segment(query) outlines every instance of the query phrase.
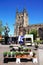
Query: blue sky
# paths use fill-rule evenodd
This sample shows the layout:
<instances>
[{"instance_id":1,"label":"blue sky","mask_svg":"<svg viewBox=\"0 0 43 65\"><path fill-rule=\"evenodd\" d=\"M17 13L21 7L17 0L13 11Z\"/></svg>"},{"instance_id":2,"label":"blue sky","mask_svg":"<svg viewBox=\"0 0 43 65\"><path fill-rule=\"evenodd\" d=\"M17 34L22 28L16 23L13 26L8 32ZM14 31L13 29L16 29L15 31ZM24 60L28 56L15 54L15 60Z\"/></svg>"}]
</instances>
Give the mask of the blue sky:
<instances>
[{"instance_id":1,"label":"blue sky","mask_svg":"<svg viewBox=\"0 0 43 65\"><path fill-rule=\"evenodd\" d=\"M15 19L16 13L16 9L17 7L20 12L21 10L22 12L23 8L27 8L26 9L28 13L29 20L28 21L29 24L38 24L43 23L43 0L0 0L0 20L2 20L3 25L6 25L6 21L7 22L10 29L10 33L8 34L14 34L14 28L13 24L15 24Z\"/></svg>"}]
</instances>

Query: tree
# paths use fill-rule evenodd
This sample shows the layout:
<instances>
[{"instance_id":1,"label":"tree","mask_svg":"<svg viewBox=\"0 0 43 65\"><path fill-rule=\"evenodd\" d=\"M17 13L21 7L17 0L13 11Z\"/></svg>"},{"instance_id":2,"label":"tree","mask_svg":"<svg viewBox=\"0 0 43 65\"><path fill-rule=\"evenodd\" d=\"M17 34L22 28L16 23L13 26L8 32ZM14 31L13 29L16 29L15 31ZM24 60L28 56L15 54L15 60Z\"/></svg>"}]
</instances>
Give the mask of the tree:
<instances>
[{"instance_id":1,"label":"tree","mask_svg":"<svg viewBox=\"0 0 43 65\"><path fill-rule=\"evenodd\" d=\"M29 34L33 34L33 39L35 40L37 36L37 30L33 29L32 29Z\"/></svg>"},{"instance_id":2,"label":"tree","mask_svg":"<svg viewBox=\"0 0 43 65\"><path fill-rule=\"evenodd\" d=\"M3 31L4 33L4 26L2 25L2 21L0 21L0 37L2 34Z\"/></svg>"}]
</instances>

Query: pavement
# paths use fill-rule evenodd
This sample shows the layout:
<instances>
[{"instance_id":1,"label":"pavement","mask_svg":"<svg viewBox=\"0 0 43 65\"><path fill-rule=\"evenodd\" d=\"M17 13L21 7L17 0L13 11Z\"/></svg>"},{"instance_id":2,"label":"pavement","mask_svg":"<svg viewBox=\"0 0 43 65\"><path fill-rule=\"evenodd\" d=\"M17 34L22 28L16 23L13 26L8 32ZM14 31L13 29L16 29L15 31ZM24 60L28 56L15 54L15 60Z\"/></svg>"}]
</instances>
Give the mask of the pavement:
<instances>
[{"instance_id":1,"label":"pavement","mask_svg":"<svg viewBox=\"0 0 43 65\"><path fill-rule=\"evenodd\" d=\"M38 51L39 57L39 65L43 65L43 44L40 44L39 47Z\"/></svg>"}]
</instances>

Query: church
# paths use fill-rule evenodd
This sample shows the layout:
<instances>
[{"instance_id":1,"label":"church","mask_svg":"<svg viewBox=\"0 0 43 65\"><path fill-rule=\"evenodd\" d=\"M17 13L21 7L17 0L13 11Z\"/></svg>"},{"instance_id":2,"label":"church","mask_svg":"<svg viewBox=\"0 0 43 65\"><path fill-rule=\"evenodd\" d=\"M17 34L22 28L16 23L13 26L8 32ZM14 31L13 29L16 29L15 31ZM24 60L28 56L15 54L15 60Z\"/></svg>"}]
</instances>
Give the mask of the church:
<instances>
[{"instance_id":1,"label":"church","mask_svg":"<svg viewBox=\"0 0 43 65\"><path fill-rule=\"evenodd\" d=\"M40 37L42 40L43 38L43 24L36 24L30 25L28 24L29 20L28 11L27 13L26 9L23 9L22 13L21 11L20 13L17 9L16 12L16 19L15 26L14 35L18 36L20 32L23 32L23 36L24 34L28 34L28 32L29 32L33 29L37 30L37 34L39 38Z\"/></svg>"}]
</instances>

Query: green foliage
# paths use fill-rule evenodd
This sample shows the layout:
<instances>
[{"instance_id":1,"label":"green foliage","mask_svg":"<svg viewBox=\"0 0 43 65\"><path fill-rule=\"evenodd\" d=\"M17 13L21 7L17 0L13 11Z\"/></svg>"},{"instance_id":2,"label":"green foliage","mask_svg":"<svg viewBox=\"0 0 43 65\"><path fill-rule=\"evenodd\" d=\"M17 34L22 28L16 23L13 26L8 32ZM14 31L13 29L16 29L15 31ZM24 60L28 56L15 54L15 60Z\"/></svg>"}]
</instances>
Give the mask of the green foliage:
<instances>
[{"instance_id":1,"label":"green foliage","mask_svg":"<svg viewBox=\"0 0 43 65\"><path fill-rule=\"evenodd\" d=\"M12 52L12 57L16 56L15 55L15 52Z\"/></svg>"},{"instance_id":2,"label":"green foliage","mask_svg":"<svg viewBox=\"0 0 43 65\"><path fill-rule=\"evenodd\" d=\"M43 40L35 40L36 43L39 44L43 42Z\"/></svg>"},{"instance_id":3,"label":"green foliage","mask_svg":"<svg viewBox=\"0 0 43 65\"><path fill-rule=\"evenodd\" d=\"M28 48L25 48L24 51L27 52L28 50Z\"/></svg>"},{"instance_id":4,"label":"green foliage","mask_svg":"<svg viewBox=\"0 0 43 65\"><path fill-rule=\"evenodd\" d=\"M27 52L31 50L30 48L27 48L23 49L25 52Z\"/></svg>"},{"instance_id":5,"label":"green foliage","mask_svg":"<svg viewBox=\"0 0 43 65\"><path fill-rule=\"evenodd\" d=\"M29 34L33 34L34 41L36 39L37 35L37 30L33 29L32 29Z\"/></svg>"},{"instance_id":6,"label":"green foliage","mask_svg":"<svg viewBox=\"0 0 43 65\"><path fill-rule=\"evenodd\" d=\"M38 48L38 45L35 45L35 48Z\"/></svg>"},{"instance_id":7,"label":"green foliage","mask_svg":"<svg viewBox=\"0 0 43 65\"><path fill-rule=\"evenodd\" d=\"M30 53L26 52L16 52L15 56L16 55L25 55L23 54L27 55Z\"/></svg>"},{"instance_id":8,"label":"green foliage","mask_svg":"<svg viewBox=\"0 0 43 65\"><path fill-rule=\"evenodd\" d=\"M13 48L13 46L11 45L8 47Z\"/></svg>"},{"instance_id":9,"label":"green foliage","mask_svg":"<svg viewBox=\"0 0 43 65\"><path fill-rule=\"evenodd\" d=\"M29 55L29 52L23 52L23 54L28 55Z\"/></svg>"},{"instance_id":10,"label":"green foliage","mask_svg":"<svg viewBox=\"0 0 43 65\"><path fill-rule=\"evenodd\" d=\"M21 46L17 48L19 49L17 50L22 51L23 50L23 46Z\"/></svg>"},{"instance_id":11,"label":"green foliage","mask_svg":"<svg viewBox=\"0 0 43 65\"><path fill-rule=\"evenodd\" d=\"M20 55L22 53L20 52L16 52L15 55Z\"/></svg>"},{"instance_id":12,"label":"green foliage","mask_svg":"<svg viewBox=\"0 0 43 65\"><path fill-rule=\"evenodd\" d=\"M3 55L5 58L7 56L7 52L4 52Z\"/></svg>"},{"instance_id":13,"label":"green foliage","mask_svg":"<svg viewBox=\"0 0 43 65\"><path fill-rule=\"evenodd\" d=\"M4 30L4 26L2 25L2 21L0 21L0 36Z\"/></svg>"},{"instance_id":14,"label":"green foliage","mask_svg":"<svg viewBox=\"0 0 43 65\"><path fill-rule=\"evenodd\" d=\"M34 53L33 51L33 58L36 54L35 51Z\"/></svg>"},{"instance_id":15,"label":"green foliage","mask_svg":"<svg viewBox=\"0 0 43 65\"><path fill-rule=\"evenodd\" d=\"M23 46L18 47L22 49L23 49Z\"/></svg>"},{"instance_id":16,"label":"green foliage","mask_svg":"<svg viewBox=\"0 0 43 65\"><path fill-rule=\"evenodd\" d=\"M8 57L11 57L11 52L8 52Z\"/></svg>"}]
</instances>

